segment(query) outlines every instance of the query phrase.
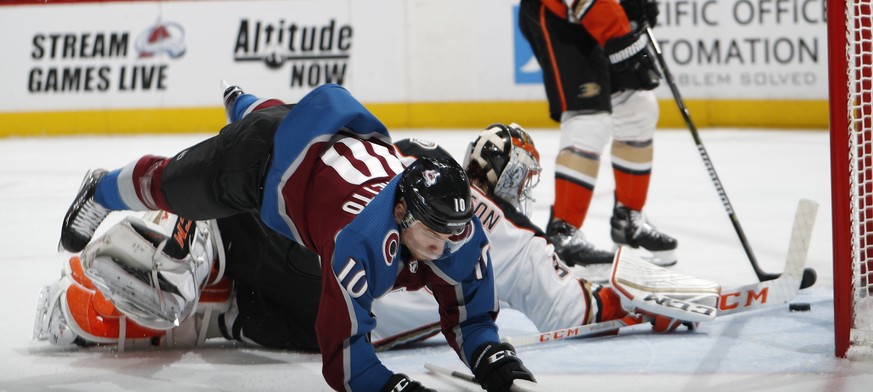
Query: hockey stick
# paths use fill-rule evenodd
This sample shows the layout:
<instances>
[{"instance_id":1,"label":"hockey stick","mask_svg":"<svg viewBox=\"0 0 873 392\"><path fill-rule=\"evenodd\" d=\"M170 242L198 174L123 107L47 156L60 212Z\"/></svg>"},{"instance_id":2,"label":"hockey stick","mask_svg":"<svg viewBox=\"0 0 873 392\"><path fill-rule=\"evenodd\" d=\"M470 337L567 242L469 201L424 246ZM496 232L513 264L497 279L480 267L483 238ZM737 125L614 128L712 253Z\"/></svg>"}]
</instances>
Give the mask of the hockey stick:
<instances>
[{"instance_id":1,"label":"hockey stick","mask_svg":"<svg viewBox=\"0 0 873 392\"><path fill-rule=\"evenodd\" d=\"M645 22L642 26L646 32L666 81L671 91L680 112L691 133L699 153L716 190L729 217L759 281L766 281L779 278L779 274L764 272L760 267L741 226L737 216L718 176L693 122L667 65L660 47L655 38L650 27ZM814 269L806 268L803 272L800 289L812 286L816 281L817 275Z\"/></svg>"},{"instance_id":2,"label":"hockey stick","mask_svg":"<svg viewBox=\"0 0 873 392\"><path fill-rule=\"evenodd\" d=\"M471 384L477 388L480 388L480 384L472 375L462 372L453 370L430 363L425 363L424 365L426 369L436 374L450 377L464 381ZM509 389L510 392L535 392L540 390L535 382L528 381L528 380L517 379L513 381L512 385Z\"/></svg>"},{"instance_id":3,"label":"hockey stick","mask_svg":"<svg viewBox=\"0 0 873 392\"><path fill-rule=\"evenodd\" d=\"M440 332L441 329L439 321L434 323L427 324L415 329L390 337L374 342L373 343L376 352L384 351L404 344L421 340L428 338Z\"/></svg>"},{"instance_id":4,"label":"hockey stick","mask_svg":"<svg viewBox=\"0 0 873 392\"><path fill-rule=\"evenodd\" d=\"M717 317L759 309L765 306L789 303L796 295L800 288L799 283L803 274L818 205L813 201L804 199L800 201L796 212L784 270L776 279L746 285L721 291ZM597 336L605 331L614 330L627 326L639 324L643 321L638 318L634 321L623 319L615 320L567 328L525 336L503 339L516 347L520 347L562 340Z\"/></svg>"},{"instance_id":5,"label":"hockey stick","mask_svg":"<svg viewBox=\"0 0 873 392\"><path fill-rule=\"evenodd\" d=\"M818 207L816 202L803 198L799 203L795 214L784 271L778 278L727 290L722 290L719 306L719 315L732 314L754 309L769 304L782 304L790 302L796 295L799 289L803 287L802 282L810 268L804 269L806 263L810 241Z\"/></svg>"},{"instance_id":6,"label":"hockey stick","mask_svg":"<svg viewBox=\"0 0 873 392\"><path fill-rule=\"evenodd\" d=\"M511 344L516 348L533 345L569 339L582 338L600 336L607 332L616 331L621 328L642 323L642 318L638 316L629 316L619 319L565 328L547 332L518 337L504 337L502 340Z\"/></svg>"}]
</instances>

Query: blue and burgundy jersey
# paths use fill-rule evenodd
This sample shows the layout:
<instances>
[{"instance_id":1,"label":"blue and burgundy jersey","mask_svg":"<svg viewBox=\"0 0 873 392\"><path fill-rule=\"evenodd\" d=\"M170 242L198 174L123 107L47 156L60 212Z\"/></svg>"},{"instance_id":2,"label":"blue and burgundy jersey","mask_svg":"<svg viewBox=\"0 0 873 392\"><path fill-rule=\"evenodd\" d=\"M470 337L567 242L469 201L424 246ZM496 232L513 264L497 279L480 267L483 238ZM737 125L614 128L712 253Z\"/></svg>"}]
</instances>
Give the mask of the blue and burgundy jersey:
<instances>
[{"instance_id":1,"label":"blue and burgundy jersey","mask_svg":"<svg viewBox=\"0 0 873 392\"><path fill-rule=\"evenodd\" d=\"M451 256L442 260L421 262L404 258L405 251L400 243L400 230L393 213L399 176L403 168L390 142L390 137L384 126L341 86L325 85L312 91L292 109L276 131L272 163L265 182L261 216L270 227L303 244L318 253L322 264L322 291L316 328L323 359L323 374L329 385L336 390L378 390L393 375L378 359L368 336L377 323L371 312L372 301L397 288L417 289L426 286L432 290L440 305L440 316L443 333L465 363L472 363L472 352L483 343L500 341L494 322L498 309L488 242L478 219L473 222L474 233L469 242Z\"/></svg>"}]
</instances>

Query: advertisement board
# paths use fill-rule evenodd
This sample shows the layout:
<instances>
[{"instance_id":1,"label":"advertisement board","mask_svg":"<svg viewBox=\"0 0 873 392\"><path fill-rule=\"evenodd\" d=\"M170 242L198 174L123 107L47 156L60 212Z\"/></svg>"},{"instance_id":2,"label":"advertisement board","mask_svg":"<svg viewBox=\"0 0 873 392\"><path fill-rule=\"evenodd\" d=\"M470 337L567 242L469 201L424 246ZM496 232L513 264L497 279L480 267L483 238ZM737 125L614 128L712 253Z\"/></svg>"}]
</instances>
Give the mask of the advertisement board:
<instances>
[{"instance_id":1,"label":"advertisement board","mask_svg":"<svg viewBox=\"0 0 873 392\"><path fill-rule=\"evenodd\" d=\"M548 119L540 69L516 27L518 0L412 0L90 1L46 1L9 1L0 3L2 70L0 74L0 135L154 132L197 132L213 130L222 125L221 80L228 80L259 96L277 97L291 103L322 82L345 86L391 127L475 127L495 121L516 121L531 127L556 125ZM827 88L825 0L662 0L659 24L654 31L682 93L701 125L735 125L758 116L766 120L757 125L826 127ZM662 107L661 126L681 126L668 89L664 85L657 91Z\"/></svg>"}]
</instances>

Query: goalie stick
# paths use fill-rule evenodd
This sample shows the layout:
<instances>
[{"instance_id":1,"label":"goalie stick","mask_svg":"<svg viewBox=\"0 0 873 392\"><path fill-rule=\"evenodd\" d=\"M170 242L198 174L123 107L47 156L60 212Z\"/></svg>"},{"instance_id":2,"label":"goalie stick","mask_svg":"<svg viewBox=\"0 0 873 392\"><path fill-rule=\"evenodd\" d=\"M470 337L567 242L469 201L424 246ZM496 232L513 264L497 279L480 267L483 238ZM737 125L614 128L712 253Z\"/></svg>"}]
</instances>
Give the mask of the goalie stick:
<instances>
[{"instance_id":1,"label":"goalie stick","mask_svg":"<svg viewBox=\"0 0 873 392\"><path fill-rule=\"evenodd\" d=\"M475 377L464 372L456 371L437 365L430 363L425 363L424 367L428 370L438 375L446 376L465 381L466 383L476 387L476 390L481 390L480 384ZM517 379L513 381L512 385L509 389L510 392L535 392L540 391L537 383L526 380Z\"/></svg>"},{"instance_id":2,"label":"goalie stick","mask_svg":"<svg viewBox=\"0 0 873 392\"><path fill-rule=\"evenodd\" d=\"M706 150L673 78L668 68L660 47L648 24L643 23L642 28L644 28L655 53L656 58L680 112L689 129L712 182L717 192L748 258L759 281L767 281L779 278L779 273L768 273L762 270L758 263L725 190L716 172L713 164ZM814 269L806 268L803 272L799 287L803 289L812 286L816 281L817 275Z\"/></svg>"},{"instance_id":3,"label":"goalie stick","mask_svg":"<svg viewBox=\"0 0 873 392\"><path fill-rule=\"evenodd\" d=\"M745 285L729 289L722 289L719 300L718 316L733 314L758 309L764 306L788 303L794 298L801 287L799 283L805 273L805 264L818 206L814 201L803 199L799 203L795 214L784 271L774 279ZM628 316L624 318L597 323L582 325L519 337L505 337L503 340L519 347L567 339L599 336L607 332L642 323L642 319L634 316ZM419 340L427 336L431 336L439 331L439 324L430 324L401 335L375 342L376 351L383 351L408 342Z\"/></svg>"},{"instance_id":4,"label":"goalie stick","mask_svg":"<svg viewBox=\"0 0 873 392\"><path fill-rule=\"evenodd\" d=\"M722 291L719 297L719 308L717 317L759 309L765 306L789 303L796 295L800 288L799 284L803 275L818 204L810 200L805 199L800 201L796 212L784 270L776 279L750 284ZM503 339L516 347L520 347L568 339L591 337L601 335L604 331L615 330L625 326L638 324L643 321L637 318L635 323L627 318L584 325L524 336Z\"/></svg>"}]
</instances>

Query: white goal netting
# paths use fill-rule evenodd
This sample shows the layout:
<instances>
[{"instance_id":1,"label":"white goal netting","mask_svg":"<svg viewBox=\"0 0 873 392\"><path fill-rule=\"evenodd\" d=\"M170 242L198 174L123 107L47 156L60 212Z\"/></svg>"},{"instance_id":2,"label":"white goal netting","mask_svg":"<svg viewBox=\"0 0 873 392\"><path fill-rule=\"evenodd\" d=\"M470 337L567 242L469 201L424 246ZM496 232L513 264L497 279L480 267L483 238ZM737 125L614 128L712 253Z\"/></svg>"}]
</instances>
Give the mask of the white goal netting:
<instances>
[{"instance_id":1,"label":"white goal netting","mask_svg":"<svg viewBox=\"0 0 873 392\"><path fill-rule=\"evenodd\" d=\"M847 85L848 89L847 112L849 140L850 192L851 205L852 277L853 296L849 356L854 352L866 356L873 344L873 96L873 13L873 0L847 0L846 36L847 42Z\"/></svg>"}]
</instances>

